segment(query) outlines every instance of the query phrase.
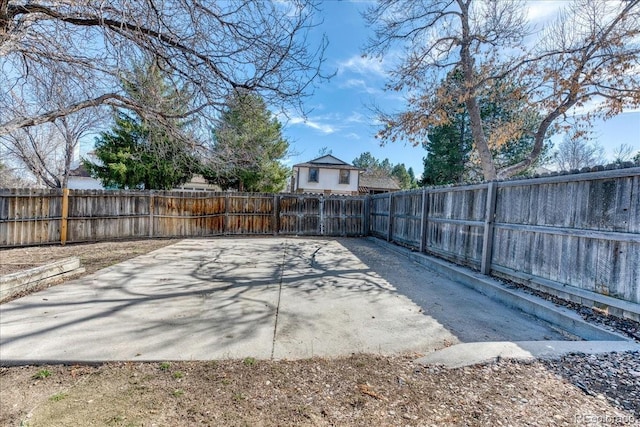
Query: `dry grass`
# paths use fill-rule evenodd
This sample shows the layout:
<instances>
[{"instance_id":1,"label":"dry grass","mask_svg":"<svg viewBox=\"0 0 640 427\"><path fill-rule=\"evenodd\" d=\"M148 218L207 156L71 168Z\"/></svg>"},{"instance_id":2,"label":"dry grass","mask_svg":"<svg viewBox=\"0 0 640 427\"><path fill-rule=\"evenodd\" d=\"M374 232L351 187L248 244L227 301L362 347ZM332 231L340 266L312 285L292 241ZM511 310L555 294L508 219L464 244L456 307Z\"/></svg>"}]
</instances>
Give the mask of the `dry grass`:
<instances>
[{"instance_id":1,"label":"dry grass","mask_svg":"<svg viewBox=\"0 0 640 427\"><path fill-rule=\"evenodd\" d=\"M43 367L25 367L3 368L0 372L2 383L0 425L57 426L95 425L130 426L223 425L227 426L274 425L360 425L367 426L470 425L474 426L497 425L587 425L587 416L594 420L615 419L615 425L637 425L638 420L629 413L612 407L604 398L588 395L550 371L540 362L526 364L504 361L494 365L470 367L452 370L414 365L411 357L381 357L370 355L355 355L348 358L293 361L258 361L250 365L242 361L170 362L168 366L157 363L122 363L97 366L50 366L51 376L41 379L34 378Z\"/></svg>"}]
</instances>

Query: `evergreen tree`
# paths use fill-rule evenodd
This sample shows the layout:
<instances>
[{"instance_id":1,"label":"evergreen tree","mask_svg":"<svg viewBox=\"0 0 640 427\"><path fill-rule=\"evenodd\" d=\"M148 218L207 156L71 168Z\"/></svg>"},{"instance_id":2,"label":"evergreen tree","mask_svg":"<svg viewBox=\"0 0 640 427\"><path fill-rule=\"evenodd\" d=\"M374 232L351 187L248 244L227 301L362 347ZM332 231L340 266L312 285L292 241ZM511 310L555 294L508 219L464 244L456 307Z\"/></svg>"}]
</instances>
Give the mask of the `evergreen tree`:
<instances>
[{"instance_id":1,"label":"evergreen tree","mask_svg":"<svg viewBox=\"0 0 640 427\"><path fill-rule=\"evenodd\" d=\"M410 168L411 173L407 170L405 165L402 163L393 166L391 173L391 177L392 175L400 185L401 189L405 190L415 188L418 186L415 180L415 176L412 176L413 170Z\"/></svg>"},{"instance_id":2,"label":"evergreen tree","mask_svg":"<svg viewBox=\"0 0 640 427\"><path fill-rule=\"evenodd\" d=\"M199 168L199 164L186 135L183 131L187 124L177 120L169 121L121 113L116 114L114 127L109 131L101 133L95 144L95 153L99 163L84 162L85 167L108 188L135 189L172 189L188 181ZM174 87L156 64L152 63L143 67L135 67L131 79L123 79L122 84L129 96L160 112L184 110L186 105L186 91Z\"/></svg>"},{"instance_id":3,"label":"evergreen tree","mask_svg":"<svg viewBox=\"0 0 640 427\"><path fill-rule=\"evenodd\" d=\"M440 185L463 182L466 167L472 147L472 138L468 128L468 118L461 114L456 114L454 121L446 125L434 127L429 135L429 143L424 145L428 155L424 158L424 169L423 176L420 182L421 186Z\"/></svg>"},{"instance_id":4,"label":"evergreen tree","mask_svg":"<svg viewBox=\"0 0 640 427\"><path fill-rule=\"evenodd\" d=\"M277 192L284 189L290 170L281 163L288 153L289 144L282 134L282 126L268 109L263 99L259 95L243 92L237 92L227 100L226 105L216 126L213 130L213 145L202 173L208 181L219 185L224 189L236 189L240 191L259 192Z\"/></svg>"},{"instance_id":5,"label":"evergreen tree","mask_svg":"<svg viewBox=\"0 0 640 427\"><path fill-rule=\"evenodd\" d=\"M372 170L379 167L379 163L378 159L373 156L370 152L364 152L357 157L352 161L352 165L358 168L368 171Z\"/></svg>"}]
</instances>

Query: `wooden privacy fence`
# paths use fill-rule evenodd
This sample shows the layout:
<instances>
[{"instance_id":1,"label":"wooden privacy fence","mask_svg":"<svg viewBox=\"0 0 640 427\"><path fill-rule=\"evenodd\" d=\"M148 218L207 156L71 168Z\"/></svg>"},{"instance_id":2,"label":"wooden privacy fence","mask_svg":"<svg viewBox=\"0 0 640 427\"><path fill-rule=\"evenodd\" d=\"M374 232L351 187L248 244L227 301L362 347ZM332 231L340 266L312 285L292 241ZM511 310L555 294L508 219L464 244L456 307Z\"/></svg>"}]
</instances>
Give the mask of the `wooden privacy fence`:
<instances>
[{"instance_id":1,"label":"wooden privacy fence","mask_svg":"<svg viewBox=\"0 0 640 427\"><path fill-rule=\"evenodd\" d=\"M370 233L377 237L480 270L484 274L491 273L570 297L578 301L588 301L608 307L609 296L635 305L618 304L637 315L640 301L640 167L597 172L441 188L432 188L371 196Z\"/></svg>"},{"instance_id":2,"label":"wooden privacy fence","mask_svg":"<svg viewBox=\"0 0 640 427\"><path fill-rule=\"evenodd\" d=\"M342 197L338 196L241 193L176 192L147 192L87 190L34 190L13 189L0 191L0 248L62 242L90 242L114 239L158 237L196 237L200 236L289 234L339 236L361 236L366 234L365 197Z\"/></svg>"},{"instance_id":3,"label":"wooden privacy fence","mask_svg":"<svg viewBox=\"0 0 640 427\"><path fill-rule=\"evenodd\" d=\"M279 194L180 192L148 192L73 190L0 190L0 247L7 247L62 242L85 242L127 238L290 234L322 236L356 236L371 235L478 270L484 274L494 274L580 302L615 308L614 314L636 313L630 317L640 319L640 167L606 171L453 187L433 188L368 196L338 196Z\"/></svg>"}]
</instances>

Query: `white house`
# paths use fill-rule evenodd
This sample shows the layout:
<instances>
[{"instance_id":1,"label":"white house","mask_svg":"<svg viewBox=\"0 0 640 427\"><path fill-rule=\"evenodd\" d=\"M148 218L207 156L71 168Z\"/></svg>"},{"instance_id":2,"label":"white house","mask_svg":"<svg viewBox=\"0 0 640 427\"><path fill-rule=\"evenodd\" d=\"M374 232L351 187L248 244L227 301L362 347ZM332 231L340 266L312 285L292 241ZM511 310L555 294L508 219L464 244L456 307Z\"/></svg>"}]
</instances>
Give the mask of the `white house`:
<instances>
[{"instance_id":1,"label":"white house","mask_svg":"<svg viewBox=\"0 0 640 427\"><path fill-rule=\"evenodd\" d=\"M359 175L360 169L341 160L331 155L326 155L307 162L294 165L291 188L292 192L305 193L316 193L335 194L354 195L358 194L359 188Z\"/></svg>"}]
</instances>

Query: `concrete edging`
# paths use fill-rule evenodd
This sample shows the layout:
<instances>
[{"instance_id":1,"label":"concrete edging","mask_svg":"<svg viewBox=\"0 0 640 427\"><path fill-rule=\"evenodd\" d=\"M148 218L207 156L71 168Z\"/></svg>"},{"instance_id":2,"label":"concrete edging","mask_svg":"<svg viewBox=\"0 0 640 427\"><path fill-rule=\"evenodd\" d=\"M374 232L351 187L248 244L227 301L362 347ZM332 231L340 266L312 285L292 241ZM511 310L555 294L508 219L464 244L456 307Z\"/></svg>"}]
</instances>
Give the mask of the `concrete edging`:
<instances>
[{"instance_id":1,"label":"concrete edging","mask_svg":"<svg viewBox=\"0 0 640 427\"><path fill-rule=\"evenodd\" d=\"M368 238L375 243L388 249L405 256L422 265L446 276L451 279L474 289L481 293L510 307L518 309L557 326L570 333L586 340L603 341L631 341L622 335L584 321L577 313L564 307L559 307L548 301L521 291L507 288L496 280L443 260L438 259L374 238Z\"/></svg>"},{"instance_id":2,"label":"concrete edging","mask_svg":"<svg viewBox=\"0 0 640 427\"><path fill-rule=\"evenodd\" d=\"M414 361L422 365L438 365L453 369L472 365L493 363L503 359L530 361L538 359L554 359L570 354L600 354L614 352L640 351L640 344L622 341L526 341L522 342L479 342L458 344L435 352Z\"/></svg>"},{"instance_id":3,"label":"concrete edging","mask_svg":"<svg viewBox=\"0 0 640 427\"><path fill-rule=\"evenodd\" d=\"M61 279L65 279L78 274L82 273L86 270L80 267L80 259L77 257L70 257L41 266L11 274L0 276L0 302L15 295L20 292L31 289L38 286L51 283Z\"/></svg>"}]
</instances>

